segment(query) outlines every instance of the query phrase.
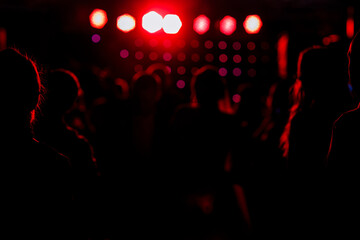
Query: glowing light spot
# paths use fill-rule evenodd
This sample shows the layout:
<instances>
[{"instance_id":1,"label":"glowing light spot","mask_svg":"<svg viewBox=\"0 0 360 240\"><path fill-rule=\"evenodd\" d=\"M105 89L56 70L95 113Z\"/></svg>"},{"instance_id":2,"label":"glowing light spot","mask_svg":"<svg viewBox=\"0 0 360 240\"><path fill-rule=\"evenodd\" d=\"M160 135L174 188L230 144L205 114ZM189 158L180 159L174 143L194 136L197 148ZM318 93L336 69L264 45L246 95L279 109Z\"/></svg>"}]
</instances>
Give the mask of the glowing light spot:
<instances>
[{"instance_id":1,"label":"glowing light spot","mask_svg":"<svg viewBox=\"0 0 360 240\"><path fill-rule=\"evenodd\" d=\"M257 59L256 60L256 56L252 55L251 54L248 58L248 62L252 64L254 64L255 63Z\"/></svg>"},{"instance_id":2,"label":"glowing light spot","mask_svg":"<svg viewBox=\"0 0 360 240\"><path fill-rule=\"evenodd\" d=\"M200 61L200 55L196 53L192 54L191 58L193 62L197 62Z\"/></svg>"},{"instance_id":3,"label":"glowing light spot","mask_svg":"<svg viewBox=\"0 0 360 240\"><path fill-rule=\"evenodd\" d=\"M144 58L144 53L141 51L137 51L135 54L135 58L138 60L140 60Z\"/></svg>"},{"instance_id":4,"label":"glowing light spot","mask_svg":"<svg viewBox=\"0 0 360 240\"><path fill-rule=\"evenodd\" d=\"M163 26L163 19L161 15L154 11L152 11L145 14L142 19L142 27L147 31L150 33L154 33L160 30Z\"/></svg>"},{"instance_id":5,"label":"glowing light spot","mask_svg":"<svg viewBox=\"0 0 360 240\"><path fill-rule=\"evenodd\" d=\"M349 6L347 10L347 14L346 29L346 34L349 39L353 38L355 29L354 14L354 7Z\"/></svg>"},{"instance_id":6,"label":"glowing light spot","mask_svg":"<svg viewBox=\"0 0 360 240\"><path fill-rule=\"evenodd\" d=\"M182 26L182 23L178 15L174 14L168 14L164 17L163 22L163 29L165 33L170 34L174 34L178 33Z\"/></svg>"},{"instance_id":7,"label":"glowing light spot","mask_svg":"<svg viewBox=\"0 0 360 240\"><path fill-rule=\"evenodd\" d=\"M240 63L242 59L240 55L237 54L233 56L233 61L236 63Z\"/></svg>"},{"instance_id":8,"label":"glowing light spot","mask_svg":"<svg viewBox=\"0 0 360 240\"><path fill-rule=\"evenodd\" d=\"M249 42L248 41L247 48L251 51L255 50L256 46L257 45L253 42Z\"/></svg>"},{"instance_id":9,"label":"glowing light spot","mask_svg":"<svg viewBox=\"0 0 360 240\"><path fill-rule=\"evenodd\" d=\"M256 70L254 69L249 69L248 72L248 76L253 78L254 77L256 76Z\"/></svg>"},{"instance_id":10,"label":"glowing light spot","mask_svg":"<svg viewBox=\"0 0 360 240\"><path fill-rule=\"evenodd\" d=\"M190 44L192 48L198 48L199 46L199 41L194 39L194 40L191 41Z\"/></svg>"},{"instance_id":11,"label":"glowing light spot","mask_svg":"<svg viewBox=\"0 0 360 240\"><path fill-rule=\"evenodd\" d=\"M234 68L233 71L233 75L237 77L239 77L240 76L242 72L240 68Z\"/></svg>"},{"instance_id":12,"label":"glowing light spot","mask_svg":"<svg viewBox=\"0 0 360 240\"><path fill-rule=\"evenodd\" d=\"M163 55L164 62L165 61L170 61L172 58L172 54L168 52L165 52Z\"/></svg>"},{"instance_id":13,"label":"glowing light spot","mask_svg":"<svg viewBox=\"0 0 360 240\"><path fill-rule=\"evenodd\" d=\"M94 28L98 29L102 29L106 24L108 20L107 15L105 11L101 9L94 9L90 15L89 17L90 23L90 25Z\"/></svg>"},{"instance_id":14,"label":"glowing light spot","mask_svg":"<svg viewBox=\"0 0 360 240\"><path fill-rule=\"evenodd\" d=\"M186 72L186 68L183 66L181 66L177 68L177 73L180 75L184 75Z\"/></svg>"},{"instance_id":15,"label":"glowing light spot","mask_svg":"<svg viewBox=\"0 0 360 240\"><path fill-rule=\"evenodd\" d=\"M221 77L225 77L226 76L228 72L226 68L220 68L219 70L219 74Z\"/></svg>"},{"instance_id":16,"label":"glowing light spot","mask_svg":"<svg viewBox=\"0 0 360 240\"><path fill-rule=\"evenodd\" d=\"M151 52L149 55L149 59L152 61L154 61L158 59L158 53L156 52Z\"/></svg>"},{"instance_id":17,"label":"glowing light spot","mask_svg":"<svg viewBox=\"0 0 360 240\"><path fill-rule=\"evenodd\" d=\"M213 62L214 60L214 55L210 53L209 53L205 55L205 60L208 62Z\"/></svg>"},{"instance_id":18,"label":"glowing light spot","mask_svg":"<svg viewBox=\"0 0 360 240\"><path fill-rule=\"evenodd\" d=\"M209 49L213 48L214 45L212 41L211 40L207 40L207 42L206 40L204 44L205 48Z\"/></svg>"},{"instance_id":19,"label":"glowing light spot","mask_svg":"<svg viewBox=\"0 0 360 240\"><path fill-rule=\"evenodd\" d=\"M100 35L98 34L93 34L91 38L93 43L99 43L101 39Z\"/></svg>"},{"instance_id":20,"label":"glowing light spot","mask_svg":"<svg viewBox=\"0 0 360 240\"><path fill-rule=\"evenodd\" d=\"M163 42L163 46L166 48L170 48L172 46L172 42L168 39L165 39Z\"/></svg>"},{"instance_id":21,"label":"glowing light spot","mask_svg":"<svg viewBox=\"0 0 360 240\"><path fill-rule=\"evenodd\" d=\"M143 66L141 64L137 64L136 66L135 64L134 70L135 72L139 72L143 70Z\"/></svg>"},{"instance_id":22,"label":"glowing light spot","mask_svg":"<svg viewBox=\"0 0 360 240\"><path fill-rule=\"evenodd\" d=\"M256 15L251 15L247 16L243 24L245 31L249 34L257 34L260 30L261 29L263 24L261 19L260 16Z\"/></svg>"},{"instance_id":23,"label":"glowing light spot","mask_svg":"<svg viewBox=\"0 0 360 240\"><path fill-rule=\"evenodd\" d=\"M158 44L158 40L156 39L150 39L149 41L149 45L152 47L156 47Z\"/></svg>"},{"instance_id":24,"label":"glowing light spot","mask_svg":"<svg viewBox=\"0 0 360 240\"><path fill-rule=\"evenodd\" d=\"M120 51L120 57L125 59L126 58L129 56L129 51L126 49L124 49Z\"/></svg>"},{"instance_id":25,"label":"glowing light spot","mask_svg":"<svg viewBox=\"0 0 360 240\"><path fill-rule=\"evenodd\" d=\"M143 46L144 42L142 39L138 38L139 39L136 39L134 43L136 47L140 47Z\"/></svg>"},{"instance_id":26,"label":"glowing light spot","mask_svg":"<svg viewBox=\"0 0 360 240\"><path fill-rule=\"evenodd\" d=\"M182 61L180 62L185 61L186 57L186 54L182 52L180 52L177 56L178 61Z\"/></svg>"},{"instance_id":27,"label":"glowing light spot","mask_svg":"<svg viewBox=\"0 0 360 240\"><path fill-rule=\"evenodd\" d=\"M204 34L209 30L210 26L210 19L204 15L199 15L201 16L196 17L193 22L193 27L194 31L200 35Z\"/></svg>"},{"instance_id":28,"label":"glowing light spot","mask_svg":"<svg viewBox=\"0 0 360 240\"><path fill-rule=\"evenodd\" d=\"M234 94L232 98L233 102L236 103L240 103L241 99L241 96L238 94Z\"/></svg>"},{"instance_id":29,"label":"glowing light spot","mask_svg":"<svg viewBox=\"0 0 360 240\"><path fill-rule=\"evenodd\" d=\"M224 50L227 48L227 43L224 41L220 41L218 44L219 49Z\"/></svg>"},{"instance_id":30,"label":"glowing light spot","mask_svg":"<svg viewBox=\"0 0 360 240\"><path fill-rule=\"evenodd\" d=\"M135 29L136 23L135 18L129 14L123 14L117 18L117 28L122 31L126 33L131 31Z\"/></svg>"},{"instance_id":31,"label":"glowing light spot","mask_svg":"<svg viewBox=\"0 0 360 240\"><path fill-rule=\"evenodd\" d=\"M179 89L183 89L185 86L186 85L184 80L178 80L176 84Z\"/></svg>"},{"instance_id":32,"label":"glowing light spot","mask_svg":"<svg viewBox=\"0 0 360 240\"><path fill-rule=\"evenodd\" d=\"M219 61L223 63L227 62L228 58L226 54L221 54L219 57Z\"/></svg>"},{"instance_id":33,"label":"glowing light spot","mask_svg":"<svg viewBox=\"0 0 360 240\"><path fill-rule=\"evenodd\" d=\"M220 22L220 32L224 34L229 36L229 35L233 34L233 33L236 29L236 19L230 16L225 16Z\"/></svg>"},{"instance_id":34,"label":"glowing light spot","mask_svg":"<svg viewBox=\"0 0 360 240\"><path fill-rule=\"evenodd\" d=\"M325 46L328 46L331 42L330 38L328 37L324 37L322 41Z\"/></svg>"},{"instance_id":35,"label":"glowing light spot","mask_svg":"<svg viewBox=\"0 0 360 240\"><path fill-rule=\"evenodd\" d=\"M183 40L181 39L177 41L177 46L180 48L184 48L186 44L187 43Z\"/></svg>"},{"instance_id":36,"label":"glowing light spot","mask_svg":"<svg viewBox=\"0 0 360 240\"><path fill-rule=\"evenodd\" d=\"M233 49L236 50L240 50L241 48L241 43L239 42L234 42L233 45Z\"/></svg>"}]
</instances>

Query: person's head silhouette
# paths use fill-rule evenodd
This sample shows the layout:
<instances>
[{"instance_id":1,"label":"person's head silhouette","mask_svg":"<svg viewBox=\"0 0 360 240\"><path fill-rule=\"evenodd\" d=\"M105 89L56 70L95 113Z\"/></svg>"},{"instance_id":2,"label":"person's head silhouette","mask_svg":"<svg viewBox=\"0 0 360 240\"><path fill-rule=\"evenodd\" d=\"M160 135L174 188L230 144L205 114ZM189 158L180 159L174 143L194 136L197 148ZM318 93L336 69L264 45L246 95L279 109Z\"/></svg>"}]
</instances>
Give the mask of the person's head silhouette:
<instances>
[{"instance_id":1,"label":"person's head silhouette","mask_svg":"<svg viewBox=\"0 0 360 240\"><path fill-rule=\"evenodd\" d=\"M64 115L67 111L71 109L81 92L80 84L75 74L68 70L62 69L56 69L51 71L48 75L46 83L46 101L42 108L46 107L45 108L47 113L51 112L60 115Z\"/></svg>"},{"instance_id":2,"label":"person's head silhouette","mask_svg":"<svg viewBox=\"0 0 360 240\"><path fill-rule=\"evenodd\" d=\"M224 97L224 93L225 87L218 73L217 68L213 66L208 65L199 69L194 75L191 81L191 94L192 102L197 104L201 107L206 107L208 106L213 107L217 106L219 100Z\"/></svg>"},{"instance_id":3,"label":"person's head silhouette","mask_svg":"<svg viewBox=\"0 0 360 240\"><path fill-rule=\"evenodd\" d=\"M35 63L26 56L22 55L17 49L8 48L0 52L0 69L2 90L1 97L4 112L9 115L7 118L3 119L8 125L16 127L13 131L21 130L23 126L26 129L30 129L30 122L33 111L36 107L39 99L40 88L41 86L39 74ZM24 125L22 126L13 126L16 122Z\"/></svg>"},{"instance_id":4,"label":"person's head silhouette","mask_svg":"<svg viewBox=\"0 0 360 240\"><path fill-rule=\"evenodd\" d=\"M348 67L348 71L350 83L352 87L352 92L354 99L357 105L360 101L360 70L359 66L360 62L360 30L355 36L351 42L348 53L348 62L349 60Z\"/></svg>"}]
</instances>

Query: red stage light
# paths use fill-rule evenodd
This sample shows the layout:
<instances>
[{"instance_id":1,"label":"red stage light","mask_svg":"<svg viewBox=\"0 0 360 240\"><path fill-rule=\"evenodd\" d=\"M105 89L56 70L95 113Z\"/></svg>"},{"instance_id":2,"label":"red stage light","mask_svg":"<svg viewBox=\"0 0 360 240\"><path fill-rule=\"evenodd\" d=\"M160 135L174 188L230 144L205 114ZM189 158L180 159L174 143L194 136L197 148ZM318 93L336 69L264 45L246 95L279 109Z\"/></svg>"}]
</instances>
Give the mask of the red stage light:
<instances>
[{"instance_id":1,"label":"red stage light","mask_svg":"<svg viewBox=\"0 0 360 240\"><path fill-rule=\"evenodd\" d=\"M163 22L163 29L165 33L170 34L174 34L178 33L178 32L182 26L182 23L178 15L172 14L168 14L164 17Z\"/></svg>"},{"instance_id":2,"label":"red stage light","mask_svg":"<svg viewBox=\"0 0 360 240\"><path fill-rule=\"evenodd\" d=\"M220 22L220 30L223 34L227 35L231 35L236 29L236 19L230 16L225 16Z\"/></svg>"},{"instance_id":3,"label":"red stage light","mask_svg":"<svg viewBox=\"0 0 360 240\"><path fill-rule=\"evenodd\" d=\"M90 25L94 28L99 29L103 28L106 24L108 20L107 17L107 15L105 11L101 9L94 9L90 15L89 17L90 23Z\"/></svg>"},{"instance_id":4,"label":"red stage light","mask_svg":"<svg viewBox=\"0 0 360 240\"><path fill-rule=\"evenodd\" d=\"M201 35L205 33L209 30L210 24L210 19L204 15L199 15L201 16L196 17L193 22L193 27L194 31Z\"/></svg>"},{"instance_id":5,"label":"red stage light","mask_svg":"<svg viewBox=\"0 0 360 240\"><path fill-rule=\"evenodd\" d=\"M255 34L259 32L263 24L261 19L260 16L256 15L251 15L247 16L243 24L244 27L246 32L249 34Z\"/></svg>"},{"instance_id":6,"label":"red stage light","mask_svg":"<svg viewBox=\"0 0 360 240\"><path fill-rule=\"evenodd\" d=\"M122 31L126 33L132 31L134 28L135 30L136 23L135 18L132 16L128 14L123 14L117 18L117 28Z\"/></svg>"},{"instance_id":7,"label":"red stage light","mask_svg":"<svg viewBox=\"0 0 360 240\"><path fill-rule=\"evenodd\" d=\"M154 11L151 11L143 16L142 21L142 27L147 31L151 33L154 33L160 30L163 26L163 19L161 15Z\"/></svg>"}]
</instances>

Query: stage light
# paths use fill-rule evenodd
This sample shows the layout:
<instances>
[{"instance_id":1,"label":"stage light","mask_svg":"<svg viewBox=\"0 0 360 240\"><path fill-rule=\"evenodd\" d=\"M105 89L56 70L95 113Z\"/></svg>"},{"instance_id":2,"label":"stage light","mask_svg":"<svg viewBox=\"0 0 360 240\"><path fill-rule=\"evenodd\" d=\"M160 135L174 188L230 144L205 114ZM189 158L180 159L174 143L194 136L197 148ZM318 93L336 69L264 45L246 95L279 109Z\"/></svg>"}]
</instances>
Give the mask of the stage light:
<instances>
[{"instance_id":1,"label":"stage light","mask_svg":"<svg viewBox=\"0 0 360 240\"><path fill-rule=\"evenodd\" d=\"M209 53L205 55L205 60L208 62L213 62L214 60L214 55L210 53Z\"/></svg>"},{"instance_id":2,"label":"stage light","mask_svg":"<svg viewBox=\"0 0 360 240\"><path fill-rule=\"evenodd\" d=\"M227 62L228 58L226 54L221 54L219 57L219 61L223 63Z\"/></svg>"},{"instance_id":3,"label":"stage light","mask_svg":"<svg viewBox=\"0 0 360 240\"><path fill-rule=\"evenodd\" d=\"M220 68L219 70L219 74L221 77L225 77L226 76L228 72L226 68Z\"/></svg>"},{"instance_id":4,"label":"stage light","mask_svg":"<svg viewBox=\"0 0 360 240\"><path fill-rule=\"evenodd\" d=\"M154 11L151 11L144 15L142 19L142 27L147 31L151 33L154 33L160 30L163 26L163 19L161 15Z\"/></svg>"},{"instance_id":5,"label":"stage light","mask_svg":"<svg viewBox=\"0 0 360 240\"><path fill-rule=\"evenodd\" d=\"M105 11L101 9L94 9L90 15L89 17L90 23L90 25L94 28L99 29L103 28L106 24L108 20L107 17L107 15Z\"/></svg>"},{"instance_id":6,"label":"stage light","mask_svg":"<svg viewBox=\"0 0 360 240\"><path fill-rule=\"evenodd\" d=\"M128 14L123 14L117 18L117 28L122 31L126 33L132 31L134 28L135 30L136 23L135 18L132 16Z\"/></svg>"},{"instance_id":7,"label":"stage light","mask_svg":"<svg viewBox=\"0 0 360 240\"><path fill-rule=\"evenodd\" d=\"M129 57L129 51L126 49L122 49L120 52L120 57L125 59L125 58Z\"/></svg>"},{"instance_id":8,"label":"stage light","mask_svg":"<svg viewBox=\"0 0 360 240\"><path fill-rule=\"evenodd\" d=\"M255 63L257 59L256 60L256 56L252 55L251 54L248 58L248 62L251 64L254 64Z\"/></svg>"},{"instance_id":9,"label":"stage light","mask_svg":"<svg viewBox=\"0 0 360 240\"><path fill-rule=\"evenodd\" d=\"M227 48L227 43L224 41L220 41L218 44L219 49L224 50Z\"/></svg>"},{"instance_id":10,"label":"stage light","mask_svg":"<svg viewBox=\"0 0 360 240\"><path fill-rule=\"evenodd\" d=\"M101 39L100 35L96 34L93 34L91 38L93 43L99 43Z\"/></svg>"},{"instance_id":11,"label":"stage light","mask_svg":"<svg viewBox=\"0 0 360 240\"><path fill-rule=\"evenodd\" d=\"M236 63L240 63L242 59L240 55L237 54L233 56L233 61Z\"/></svg>"},{"instance_id":12,"label":"stage light","mask_svg":"<svg viewBox=\"0 0 360 240\"><path fill-rule=\"evenodd\" d=\"M214 45L212 41L211 40L207 40L207 42L206 40L204 44L205 48L209 49L213 48L213 44Z\"/></svg>"},{"instance_id":13,"label":"stage light","mask_svg":"<svg viewBox=\"0 0 360 240\"><path fill-rule=\"evenodd\" d=\"M255 50L256 46L257 45L253 42L249 42L248 41L247 48L251 51Z\"/></svg>"},{"instance_id":14,"label":"stage light","mask_svg":"<svg viewBox=\"0 0 360 240\"><path fill-rule=\"evenodd\" d=\"M172 14L168 14L164 17L163 22L163 29L165 33L170 34L174 34L178 33L181 27L182 27L182 23L178 15Z\"/></svg>"},{"instance_id":15,"label":"stage light","mask_svg":"<svg viewBox=\"0 0 360 240\"><path fill-rule=\"evenodd\" d=\"M262 26L263 22L262 24L261 18L257 15L250 15L248 16L247 16L243 24L244 27L246 32L249 34L257 34L260 30Z\"/></svg>"},{"instance_id":16,"label":"stage light","mask_svg":"<svg viewBox=\"0 0 360 240\"><path fill-rule=\"evenodd\" d=\"M165 61L170 61L172 58L172 54L168 52L165 52L163 55L164 62Z\"/></svg>"},{"instance_id":17,"label":"stage light","mask_svg":"<svg viewBox=\"0 0 360 240\"><path fill-rule=\"evenodd\" d=\"M180 52L177 56L178 61L181 61L182 62L186 60L186 54L182 52Z\"/></svg>"},{"instance_id":18,"label":"stage light","mask_svg":"<svg viewBox=\"0 0 360 240\"><path fill-rule=\"evenodd\" d=\"M241 47L241 43L239 42L234 42L233 45L233 49L237 51L240 50Z\"/></svg>"},{"instance_id":19,"label":"stage light","mask_svg":"<svg viewBox=\"0 0 360 240\"><path fill-rule=\"evenodd\" d=\"M183 89L185 86L186 85L184 80L178 80L176 84L179 89Z\"/></svg>"},{"instance_id":20,"label":"stage light","mask_svg":"<svg viewBox=\"0 0 360 240\"><path fill-rule=\"evenodd\" d=\"M236 30L236 19L230 16L225 16L220 22L220 32L222 32L224 34L229 36L230 35Z\"/></svg>"},{"instance_id":21,"label":"stage light","mask_svg":"<svg viewBox=\"0 0 360 240\"><path fill-rule=\"evenodd\" d=\"M184 75L186 72L186 68L183 66L181 66L177 68L177 73L180 75Z\"/></svg>"},{"instance_id":22,"label":"stage light","mask_svg":"<svg viewBox=\"0 0 360 240\"><path fill-rule=\"evenodd\" d=\"M241 99L241 98L240 94L234 94L232 98L233 102L236 103L240 103Z\"/></svg>"},{"instance_id":23,"label":"stage light","mask_svg":"<svg viewBox=\"0 0 360 240\"><path fill-rule=\"evenodd\" d=\"M138 60L142 60L144 57L144 53L141 51L137 51L135 54L135 58Z\"/></svg>"},{"instance_id":24,"label":"stage light","mask_svg":"<svg viewBox=\"0 0 360 240\"><path fill-rule=\"evenodd\" d=\"M239 77L240 76L242 72L240 68L234 68L233 71L233 75L237 77Z\"/></svg>"},{"instance_id":25,"label":"stage light","mask_svg":"<svg viewBox=\"0 0 360 240\"><path fill-rule=\"evenodd\" d=\"M199 15L201 16L196 17L193 22L193 27L194 31L201 35L205 33L209 30L210 24L210 19L204 15Z\"/></svg>"}]
</instances>

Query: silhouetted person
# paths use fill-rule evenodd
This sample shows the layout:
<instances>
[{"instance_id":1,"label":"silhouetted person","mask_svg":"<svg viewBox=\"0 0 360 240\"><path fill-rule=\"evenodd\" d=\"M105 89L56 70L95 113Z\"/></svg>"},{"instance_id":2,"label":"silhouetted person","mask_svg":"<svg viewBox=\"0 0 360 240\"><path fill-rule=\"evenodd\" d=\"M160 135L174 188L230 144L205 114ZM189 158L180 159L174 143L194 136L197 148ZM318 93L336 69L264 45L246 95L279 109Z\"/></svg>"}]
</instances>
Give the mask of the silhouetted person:
<instances>
[{"instance_id":1,"label":"silhouetted person","mask_svg":"<svg viewBox=\"0 0 360 240\"><path fill-rule=\"evenodd\" d=\"M206 66L199 69L192 79L191 86L192 93L190 105L181 106L175 113L171 127L171 137L169 141L169 162L173 183L171 191L174 191L174 199L178 200L178 208L180 218L179 227L185 229L182 234L194 234L200 238L216 232L225 239L231 239L238 234L243 234L243 220L234 195L233 185L226 170L226 161L231 150L233 121L232 116L222 113L219 109L219 102L224 96L225 86L215 67Z\"/></svg>"},{"instance_id":2,"label":"silhouetted person","mask_svg":"<svg viewBox=\"0 0 360 240\"><path fill-rule=\"evenodd\" d=\"M3 113L7 113L3 116L2 147L3 173L7 178L3 194L4 218L10 228L3 227L10 231L13 238L25 238L48 239L72 239L70 234L71 228L71 217L68 212L73 196L70 183L71 177L71 169L68 159L49 147L33 139L30 122L32 118L32 114L38 103L41 84L38 72L34 62L14 49L6 49L0 52L0 70L2 91L1 98L3 105Z\"/></svg>"},{"instance_id":3,"label":"silhouetted person","mask_svg":"<svg viewBox=\"0 0 360 240\"><path fill-rule=\"evenodd\" d=\"M357 107L341 115L334 124L333 128L331 144L329 150L327 166L330 176L330 191L329 198L333 208L331 208L333 217L332 220L332 228L337 230L338 235L344 237L359 237L358 228L359 224L359 220L353 217L360 214L359 196L357 193L360 181L359 182L360 153L359 149L360 145L360 111L359 107L360 97L360 71L359 67L360 61L360 33L358 32L352 40L348 52L348 65L349 83L352 89L352 94L354 102Z\"/></svg>"},{"instance_id":4,"label":"silhouetted person","mask_svg":"<svg viewBox=\"0 0 360 240\"><path fill-rule=\"evenodd\" d=\"M327 190L329 186L325 172L325 162L331 138L331 129L334 121L351 106L351 98L347 87L343 56L335 49L315 46L306 49L301 52L298 59L297 79L292 88L293 100L293 105L290 110L289 120L281 139L287 159L289 174L286 180L287 192L283 197L286 201L286 207L281 209L286 213L285 227L293 236L312 234L316 236L330 236L333 230L331 218L334 212L333 204L329 204L334 196L329 195Z\"/></svg>"},{"instance_id":5,"label":"silhouetted person","mask_svg":"<svg viewBox=\"0 0 360 240\"><path fill-rule=\"evenodd\" d=\"M34 126L34 132L36 139L52 147L69 158L73 172L73 181L74 195L77 205L77 209L79 216L79 221L83 223L86 221L89 224L94 223L94 205L96 201L97 167L92 147L86 138L79 133L65 122L65 115L75 107L75 103L79 96L81 90L79 82L76 76L70 71L63 69L57 69L49 72L45 82L46 90L44 97L44 101L41 107L40 113L36 115L36 120Z\"/></svg>"},{"instance_id":6,"label":"silhouetted person","mask_svg":"<svg viewBox=\"0 0 360 240\"><path fill-rule=\"evenodd\" d=\"M331 130L333 122L345 111L351 106L351 98L347 86L343 68L344 66L342 55L333 49L315 46L307 49L301 52L298 60L297 79L292 88L294 101L290 110L290 114L288 122L281 139L284 151L284 155L287 159L288 169L297 171L309 171L325 169L325 162L331 137Z\"/></svg>"}]
</instances>

